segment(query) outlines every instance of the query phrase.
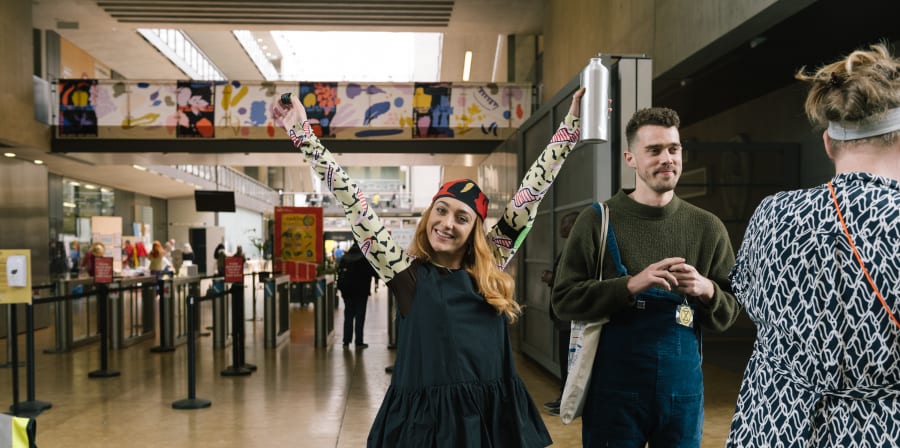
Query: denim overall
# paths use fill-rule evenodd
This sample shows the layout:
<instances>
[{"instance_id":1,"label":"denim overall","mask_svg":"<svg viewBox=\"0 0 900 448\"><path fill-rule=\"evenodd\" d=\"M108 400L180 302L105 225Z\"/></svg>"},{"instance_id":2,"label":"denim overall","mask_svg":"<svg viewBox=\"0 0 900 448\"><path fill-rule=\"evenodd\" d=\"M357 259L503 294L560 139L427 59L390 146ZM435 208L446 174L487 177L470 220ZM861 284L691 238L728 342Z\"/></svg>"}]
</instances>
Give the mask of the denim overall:
<instances>
[{"instance_id":1,"label":"denim overall","mask_svg":"<svg viewBox=\"0 0 900 448\"><path fill-rule=\"evenodd\" d=\"M635 304L612 315L610 321L603 327L593 368L588 397L583 415L583 447L644 447L647 442L651 448L664 447L699 447L702 432L703 410L703 383L701 361L699 323L693 323L695 329L676 323L676 314L679 305L687 304L685 298L661 289L651 288L637 295ZM614 233L610 223L607 239L608 250L614 260L620 277L628 274L622 262Z\"/></svg>"}]
</instances>

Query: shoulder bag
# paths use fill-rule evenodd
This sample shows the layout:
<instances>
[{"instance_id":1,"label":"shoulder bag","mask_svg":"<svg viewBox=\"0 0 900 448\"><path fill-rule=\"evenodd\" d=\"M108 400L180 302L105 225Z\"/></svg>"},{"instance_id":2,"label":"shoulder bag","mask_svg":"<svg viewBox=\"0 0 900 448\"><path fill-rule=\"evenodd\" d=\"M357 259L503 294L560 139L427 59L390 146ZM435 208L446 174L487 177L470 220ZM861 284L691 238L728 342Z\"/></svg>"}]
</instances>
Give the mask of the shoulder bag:
<instances>
[{"instance_id":1,"label":"shoulder bag","mask_svg":"<svg viewBox=\"0 0 900 448\"><path fill-rule=\"evenodd\" d=\"M568 358L568 373L561 400L559 415L564 424L568 424L582 415L589 387L592 370L602 327L609 319L605 318L597 321L572 321ZM609 218L607 204L594 203L593 207L600 217L602 229L601 245L597 261L596 274L597 279L602 279L602 261L605 255Z\"/></svg>"}]
</instances>

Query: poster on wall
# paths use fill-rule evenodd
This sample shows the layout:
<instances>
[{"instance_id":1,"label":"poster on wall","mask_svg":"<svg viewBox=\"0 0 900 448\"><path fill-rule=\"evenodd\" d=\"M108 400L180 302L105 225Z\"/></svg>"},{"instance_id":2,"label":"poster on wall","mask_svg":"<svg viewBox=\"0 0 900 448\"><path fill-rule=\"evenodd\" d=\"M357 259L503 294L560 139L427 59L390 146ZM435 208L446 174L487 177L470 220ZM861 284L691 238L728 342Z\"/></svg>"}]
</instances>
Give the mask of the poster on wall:
<instances>
[{"instance_id":1,"label":"poster on wall","mask_svg":"<svg viewBox=\"0 0 900 448\"><path fill-rule=\"evenodd\" d=\"M97 137L98 133L97 115L95 110L94 97L96 93L97 80L85 79L65 79L59 81L59 135L69 137L74 136Z\"/></svg>"},{"instance_id":2,"label":"poster on wall","mask_svg":"<svg viewBox=\"0 0 900 448\"><path fill-rule=\"evenodd\" d=\"M276 207L274 215L275 219L274 267L276 272L286 273L291 276L291 280L296 282L311 281L318 275L317 267L323 260L324 247L323 238L323 215L321 207Z\"/></svg>"},{"instance_id":3,"label":"poster on wall","mask_svg":"<svg viewBox=\"0 0 900 448\"><path fill-rule=\"evenodd\" d=\"M23 303L31 303L32 298L31 279L31 265L30 250L24 249L2 249L0 252L0 304Z\"/></svg>"},{"instance_id":4,"label":"poster on wall","mask_svg":"<svg viewBox=\"0 0 900 448\"><path fill-rule=\"evenodd\" d=\"M176 91L177 111L173 118L176 130L176 138L215 138L214 115L214 87L211 82L197 81L179 81Z\"/></svg>"}]
</instances>

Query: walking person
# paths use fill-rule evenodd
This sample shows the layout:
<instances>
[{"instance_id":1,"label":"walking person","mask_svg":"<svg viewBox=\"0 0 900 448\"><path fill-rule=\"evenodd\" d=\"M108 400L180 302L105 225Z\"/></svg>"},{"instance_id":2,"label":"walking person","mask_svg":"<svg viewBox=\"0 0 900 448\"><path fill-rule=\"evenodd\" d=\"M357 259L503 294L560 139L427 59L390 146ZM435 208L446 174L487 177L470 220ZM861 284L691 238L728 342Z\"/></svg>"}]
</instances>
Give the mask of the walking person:
<instances>
[{"instance_id":1,"label":"walking person","mask_svg":"<svg viewBox=\"0 0 900 448\"><path fill-rule=\"evenodd\" d=\"M398 247L361 191L313 133L301 101L290 95L289 104L275 105L274 116L284 127L294 144L343 206L354 236L364 254L397 299L399 314L397 354L389 387L371 429L367 447L450 447L473 446L514 447L543 447L553 443L540 415L515 368L508 326L522 312L514 297L514 280L503 270L530 231L538 206L579 138L578 122L581 88L574 96L567 116L545 149L524 176L522 183L493 228L484 229L489 200L473 180L462 179L444 182L423 214L408 250Z\"/></svg>"},{"instance_id":2,"label":"walking person","mask_svg":"<svg viewBox=\"0 0 900 448\"><path fill-rule=\"evenodd\" d=\"M735 293L757 328L756 342L744 375L726 446L733 447L900 447L900 280L900 58L892 56L884 44L854 51L844 58L808 73L803 69L795 76L810 85L805 107L806 116L822 133L825 152L834 164L836 174L827 183L807 189L783 192L764 198L749 222L731 277Z\"/></svg>"},{"instance_id":3,"label":"walking person","mask_svg":"<svg viewBox=\"0 0 900 448\"><path fill-rule=\"evenodd\" d=\"M602 239L601 219L594 207L586 207L577 218L565 246L555 278L551 302L560 319L596 321L609 318L601 332L583 412L582 439L584 447L700 447L703 418L703 378L701 368L701 327L723 332L738 318L740 309L731 290L728 275L735 261L725 225L714 215L682 200L674 192L682 170L682 148L678 129L681 121L675 111L665 108L650 108L637 111L626 125L627 148L622 157L637 175L634 190L621 190L606 202L610 214L607 239ZM607 245L600 278L596 270L601 244Z\"/></svg>"},{"instance_id":4,"label":"walking person","mask_svg":"<svg viewBox=\"0 0 900 448\"><path fill-rule=\"evenodd\" d=\"M358 245L354 243L341 259L338 268L338 287L345 304L344 322L343 345L346 349L354 339L354 329L355 331L355 347L360 350L369 347L364 341L364 328L368 298L370 294L372 277L378 277L375 271L366 259Z\"/></svg>"}]
</instances>

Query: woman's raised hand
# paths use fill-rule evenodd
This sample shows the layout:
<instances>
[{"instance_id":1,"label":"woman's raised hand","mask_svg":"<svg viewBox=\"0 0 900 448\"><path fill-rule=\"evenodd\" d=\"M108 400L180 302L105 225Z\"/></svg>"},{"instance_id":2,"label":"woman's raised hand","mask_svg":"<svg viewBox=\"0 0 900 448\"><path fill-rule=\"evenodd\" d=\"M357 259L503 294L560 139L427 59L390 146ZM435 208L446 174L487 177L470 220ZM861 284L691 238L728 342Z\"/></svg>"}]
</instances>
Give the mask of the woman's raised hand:
<instances>
[{"instance_id":1,"label":"woman's raised hand","mask_svg":"<svg viewBox=\"0 0 900 448\"><path fill-rule=\"evenodd\" d=\"M573 95L572 100L568 113L569 114L575 117L580 117L580 102L581 98L585 92L586 89L584 87L580 87Z\"/></svg>"},{"instance_id":2,"label":"woman's raised hand","mask_svg":"<svg viewBox=\"0 0 900 448\"><path fill-rule=\"evenodd\" d=\"M296 125L307 121L307 116L305 109L296 95L288 93L284 95L274 104L272 113L277 125L278 121L284 128L287 132ZM285 95L289 96L290 103L285 105L282 101Z\"/></svg>"}]
</instances>

